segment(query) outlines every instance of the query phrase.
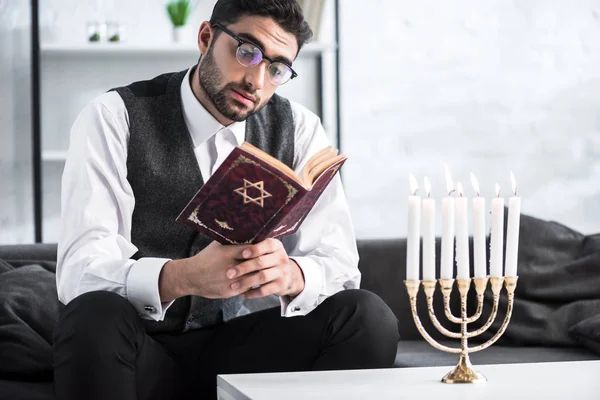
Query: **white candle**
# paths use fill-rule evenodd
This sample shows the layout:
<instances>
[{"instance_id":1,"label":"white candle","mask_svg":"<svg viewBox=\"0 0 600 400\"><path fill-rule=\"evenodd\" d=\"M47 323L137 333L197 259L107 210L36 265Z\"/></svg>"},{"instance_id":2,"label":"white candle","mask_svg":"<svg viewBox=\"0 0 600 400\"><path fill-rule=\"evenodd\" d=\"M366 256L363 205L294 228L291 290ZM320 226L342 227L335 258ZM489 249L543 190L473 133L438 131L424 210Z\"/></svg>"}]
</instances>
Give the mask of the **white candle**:
<instances>
[{"instance_id":1,"label":"white candle","mask_svg":"<svg viewBox=\"0 0 600 400\"><path fill-rule=\"evenodd\" d=\"M517 196L517 185L513 174L511 171L511 179L514 196L509 199L508 213L507 230L506 255L505 268L505 275L508 277L516 277L517 275L518 252L519 238L520 220L521 198Z\"/></svg>"},{"instance_id":2,"label":"white candle","mask_svg":"<svg viewBox=\"0 0 600 400\"><path fill-rule=\"evenodd\" d=\"M441 279L453 279L454 263L454 239L455 231L454 218L455 204L454 199L451 195L454 190L452 179L447 167L445 167L446 182L448 194L449 195L442 200L442 234L441 251L440 274Z\"/></svg>"},{"instance_id":3,"label":"white candle","mask_svg":"<svg viewBox=\"0 0 600 400\"><path fill-rule=\"evenodd\" d=\"M424 199L422 205L422 211L423 221L422 226L423 248L423 280L435 280L435 200L430 198L431 186L429 179L425 176L424 181L424 187L427 198Z\"/></svg>"},{"instance_id":4,"label":"white candle","mask_svg":"<svg viewBox=\"0 0 600 400\"><path fill-rule=\"evenodd\" d=\"M469 262L469 248L468 225L468 207L467 198L463 196L463 189L460 181L457 185L457 190L460 197L455 199L456 233L456 250L457 272L457 279L470 279Z\"/></svg>"},{"instance_id":5,"label":"white candle","mask_svg":"<svg viewBox=\"0 0 600 400\"><path fill-rule=\"evenodd\" d=\"M500 188L498 184L495 185L496 197L492 200L491 211L492 215L490 245L490 276L496 278L503 277L503 250L504 228L504 198L500 197Z\"/></svg>"},{"instance_id":6,"label":"white candle","mask_svg":"<svg viewBox=\"0 0 600 400\"><path fill-rule=\"evenodd\" d=\"M414 176L415 175L410 174L409 179L411 191L411 196L408 197L408 226L406 268L406 280L419 280L419 269L420 231L421 197L416 195L418 189L418 185Z\"/></svg>"},{"instance_id":7,"label":"white candle","mask_svg":"<svg viewBox=\"0 0 600 400\"><path fill-rule=\"evenodd\" d=\"M473 239L474 273L474 278L483 278L487 277L486 237L485 224L485 198L481 197L477 179L473 173L471 173L471 182L477 197L472 200L473 210Z\"/></svg>"}]
</instances>

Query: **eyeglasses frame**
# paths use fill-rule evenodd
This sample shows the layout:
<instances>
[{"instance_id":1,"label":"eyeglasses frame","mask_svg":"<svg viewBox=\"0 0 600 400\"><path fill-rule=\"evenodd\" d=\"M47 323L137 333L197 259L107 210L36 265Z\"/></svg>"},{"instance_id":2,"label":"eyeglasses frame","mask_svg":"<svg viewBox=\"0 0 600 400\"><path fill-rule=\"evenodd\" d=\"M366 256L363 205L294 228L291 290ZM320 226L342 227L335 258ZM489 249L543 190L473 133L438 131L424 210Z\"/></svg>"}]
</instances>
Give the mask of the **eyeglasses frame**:
<instances>
[{"instance_id":1,"label":"eyeglasses frame","mask_svg":"<svg viewBox=\"0 0 600 400\"><path fill-rule=\"evenodd\" d=\"M292 75L289 80L279 85L282 85L286 83L290 80L296 78L298 75L291 66L284 62L280 61L276 61L266 56L264 50L259 46L255 43L249 40L246 40L241 38L219 23L212 24L212 28L221 30L238 42L238 48L244 44L247 43L257 47L261 52L263 60L267 60L269 63L269 65L277 62L282 64L289 68L292 73Z\"/></svg>"}]
</instances>

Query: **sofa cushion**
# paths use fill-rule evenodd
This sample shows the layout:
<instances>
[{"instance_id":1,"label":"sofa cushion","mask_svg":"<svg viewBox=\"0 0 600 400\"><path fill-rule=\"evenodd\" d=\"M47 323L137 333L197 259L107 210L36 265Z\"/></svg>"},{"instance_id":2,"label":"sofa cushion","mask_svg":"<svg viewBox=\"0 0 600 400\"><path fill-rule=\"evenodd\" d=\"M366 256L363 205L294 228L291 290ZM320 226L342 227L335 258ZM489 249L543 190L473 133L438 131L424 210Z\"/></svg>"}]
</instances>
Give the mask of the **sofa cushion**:
<instances>
[{"instance_id":1,"label":"sofa cushion","mask_svg":"<svg viewBox=\"0 0 600 400\"><path fill-rule=\"evenodd\" d=\"M52 377L52 336L59 313L59 303L57 297L55 282L55 274L38 265L27 265L0 273L0 379L36 379Z\"/></svg>"},{"instance_id":2,"label":"sofa cushion","mask_svg":"<svg viewBox=\"0 0 600 400\"><path fill-rule=\"evenodd\" d=\"M570 328L569 333L579 343L600 356L600 310L599 314L581 321Z\"/></svg>"},{"instance_id":3,"label":"sofa cushion","mask_svg":"<svg viewBox=\"0 0 600 400\"><path fill-rule=\"evenodd\" d=\"M522 215L519 246L518 284L516 288L513 314L507 329L498 343L521 346L581 346L569 332L571 327L600 313L600 235L584 235L557 223ZM480 340L487 340L496 332L502 324L507 306L507 298L503 290L500 300L499 313L494 323L488 331L481 335ZM488 290L485 294L484 316L471 327L475 329L485 321L493 302L492 292ZM470 312L474 311L473 302ZM474 293L470 293L474 299Z\"/></svg>"}]
</instances>

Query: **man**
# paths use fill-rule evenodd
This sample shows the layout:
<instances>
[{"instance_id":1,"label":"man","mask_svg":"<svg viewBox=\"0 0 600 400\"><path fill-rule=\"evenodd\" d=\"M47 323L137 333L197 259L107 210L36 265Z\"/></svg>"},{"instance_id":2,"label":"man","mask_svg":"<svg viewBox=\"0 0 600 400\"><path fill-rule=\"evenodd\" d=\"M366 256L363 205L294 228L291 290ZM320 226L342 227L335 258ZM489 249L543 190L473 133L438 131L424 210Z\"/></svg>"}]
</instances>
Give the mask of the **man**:
<instances>
[{"instance_id":1,"label":"man","mask_svg":"<svg viewBox=\"0 0 600 400\"><path fill-rule=\"evenodd\" d=\"M215 398L216 374L389 367L393 364L398 337L397 322L391 310L374 294L358 289L360 277L354 233L340 180L334 179L297 233L280 241L271 239L252 245L224 246L173 220L234 147L247 140L300 171L310 156L328 144L319 119L304 108L274 94L277 87L297 75L291 64L312 34L295 0L218 0L210 21L201 23L198 36L200 63L188 70L129 85L99 96L83 110L73 125L70 148L63 179L62 223L57 271L58 294L64 306L55 335L54 354L56 396L60 399ZM239 317L243 300L268 296L278 295L281 306Z\"/></svg>"}]
</instances>

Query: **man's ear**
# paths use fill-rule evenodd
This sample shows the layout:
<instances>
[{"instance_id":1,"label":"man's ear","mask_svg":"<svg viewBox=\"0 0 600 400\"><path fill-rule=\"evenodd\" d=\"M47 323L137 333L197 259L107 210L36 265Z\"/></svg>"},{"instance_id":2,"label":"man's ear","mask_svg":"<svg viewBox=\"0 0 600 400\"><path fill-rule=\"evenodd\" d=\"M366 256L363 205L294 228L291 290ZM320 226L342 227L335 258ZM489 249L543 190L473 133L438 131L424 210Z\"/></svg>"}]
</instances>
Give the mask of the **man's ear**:
<instances>
[{"instance_id":1,"label":"man's ear","mask_svg":"<svg viewBox=\"0 0 600 400\"><path fill-rule=\"evenodd\" d=\"M206 54L214 38L214 31L209 21L205 21L201 23L198 33L198 46L199 50L202 55Z\"/></svg>"}]
</instances>

